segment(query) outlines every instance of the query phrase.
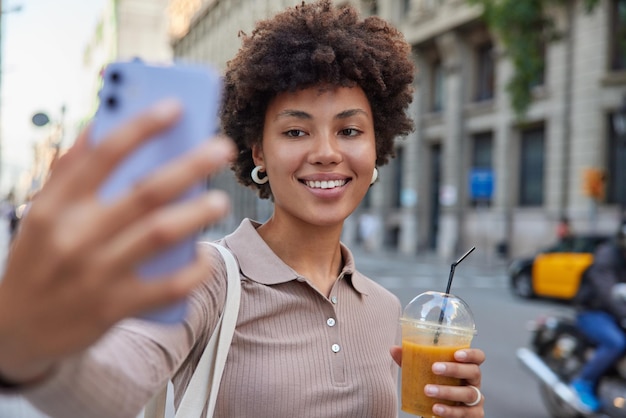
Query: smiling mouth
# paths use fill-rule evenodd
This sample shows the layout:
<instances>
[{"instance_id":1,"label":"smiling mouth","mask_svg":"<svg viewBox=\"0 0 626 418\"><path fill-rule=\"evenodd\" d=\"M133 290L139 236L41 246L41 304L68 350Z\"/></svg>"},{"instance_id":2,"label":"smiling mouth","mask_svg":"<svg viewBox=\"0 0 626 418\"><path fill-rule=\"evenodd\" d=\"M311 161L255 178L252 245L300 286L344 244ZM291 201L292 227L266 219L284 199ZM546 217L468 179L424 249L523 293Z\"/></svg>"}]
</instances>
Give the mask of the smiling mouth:
<instances>
[{"instance_id":1,"label":"smiling mouth","mask_svg":"<svg viewBox=\"0 0 626 418\"><path fill-rule=\"evenodd\" d=\"M304 181L304 184L311 188L320 189L330 189L344 186L347 182L347 180L340 180L318 181Z\"/></svg>"}]
</instances>

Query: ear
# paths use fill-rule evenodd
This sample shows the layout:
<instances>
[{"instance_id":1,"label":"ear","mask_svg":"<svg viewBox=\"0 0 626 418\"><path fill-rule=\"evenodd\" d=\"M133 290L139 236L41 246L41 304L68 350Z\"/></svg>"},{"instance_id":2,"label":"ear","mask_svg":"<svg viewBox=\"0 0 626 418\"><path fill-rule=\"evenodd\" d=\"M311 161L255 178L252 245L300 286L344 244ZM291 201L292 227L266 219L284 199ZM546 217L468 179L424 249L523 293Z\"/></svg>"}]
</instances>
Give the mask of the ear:
<instances>
[{"instance_id":1,"label":"ear","mask_svg":"<svg viewBox=\"0 0 626 418\"><path fill-rule=\"evenodd\" d=\"M255 166L260 166L258 165L264 166L264 158L263 151L262 147L260 143L257 143L252 146L252 156Z\"/></svg>"}]
</instances>

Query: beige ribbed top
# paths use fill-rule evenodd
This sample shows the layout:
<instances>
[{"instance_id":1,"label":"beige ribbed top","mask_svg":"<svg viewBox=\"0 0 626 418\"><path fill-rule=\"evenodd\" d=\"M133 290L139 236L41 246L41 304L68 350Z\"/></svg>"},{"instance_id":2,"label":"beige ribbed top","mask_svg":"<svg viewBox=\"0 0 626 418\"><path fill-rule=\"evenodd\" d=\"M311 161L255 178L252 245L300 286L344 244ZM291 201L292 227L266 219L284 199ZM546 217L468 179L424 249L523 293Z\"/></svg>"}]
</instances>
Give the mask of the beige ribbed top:
<instances>
[{"instance_id":1,"label":"beige ribbed top","mask_svg":"<svg viewBox=\"0 0 626 418\"><path fill-rule=\"evenodd\" d=\"M345 265L328 299L276 256L255 231L258 224L245 219L238 229L221 242L235 254L240 266L242 283L242 300L235 333L220 388L215 417L328 417L381 418L397 416L397 368L389 353L389 347L400 342L399 318L401 307L396 297L355 270L353 256L347 248L342 248ZM66 362L56 375L44 384L28 392L30 400L43 409L62 417L135 417L152 394L181 366L174 379L177 404L224 305L226 282L223 263L214 263L215 267L206 283L190 300L190 314L184 325L166 326L136 320L126 321L110 333L97 345L81 356ZM211 256L217 258L217 251L209 249Z\"/></svg>"}]
</instances>

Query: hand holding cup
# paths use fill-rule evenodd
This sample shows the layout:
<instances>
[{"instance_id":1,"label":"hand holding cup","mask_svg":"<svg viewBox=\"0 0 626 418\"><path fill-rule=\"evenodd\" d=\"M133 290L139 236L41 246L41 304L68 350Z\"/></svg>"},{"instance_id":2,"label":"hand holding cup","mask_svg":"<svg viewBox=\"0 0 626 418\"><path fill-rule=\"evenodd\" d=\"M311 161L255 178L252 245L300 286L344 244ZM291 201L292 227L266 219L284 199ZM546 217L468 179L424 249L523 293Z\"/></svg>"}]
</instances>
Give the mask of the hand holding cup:
<instances>
[{"instance_id":1,"label":"hand holding cup","mask_svg":"<svg viewBox=\"0 0 626 418\"><path fill-rule=\"evenodd\" d=\"M437 403L456 405L455 402L440 400L426 396L425 389L427 385L435 385L458 386L462 384L462 379L444 375L434 374L433 363L455 362L454 354L459 350L469 348L473 337L476 333L473 316L467 304L461 299L451 294L429 291L419 295L408 304L401 319L402 333L402 410L418 416L433 417L433 406Z\"/></svg>"},{"instance_id":2,"label":"hand holding cup","mask_svg":"<svg viewBox=\"0 0 626 418\"><path fill-rule=\"evenodd\" d=\"M438 418L446 416L458 416L456 409L469 407L470 413L462 416L484 416L482 405L483 397L480 391L480 370L478 366L484 361L484 353L480 350L469 348L476 331L473 315L468 305L461 299L450 293L455 267L476 248L474 246L452 265L445 293L431 291L420 294L407 305L401 318L402 330L402 349L399 356L397 351L392 350L392 354L398 363L402 363L402 411L429 418ZM467 388L471 389L470 394L471 399L467 399ZM464 386L462 392L454 388Z\"/></svg>"}]
</instances>

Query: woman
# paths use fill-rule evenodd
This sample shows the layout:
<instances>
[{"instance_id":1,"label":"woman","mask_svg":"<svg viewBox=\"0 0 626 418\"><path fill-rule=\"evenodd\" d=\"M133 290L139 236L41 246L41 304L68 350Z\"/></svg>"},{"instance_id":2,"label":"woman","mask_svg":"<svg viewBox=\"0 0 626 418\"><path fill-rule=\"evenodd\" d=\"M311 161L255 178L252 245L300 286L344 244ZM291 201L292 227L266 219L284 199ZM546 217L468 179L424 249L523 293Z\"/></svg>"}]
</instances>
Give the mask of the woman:
<instances>
[{"instance_id":1,"label":"woman","mask_svg":"<svg viewBox=\"0 0 626 418\"><path fill-rule=\"evenodd\" d=\"M232 417L314 416L319 417L397 417L397 363L401 362L398 321L401 309L396 297L355 270L353 255L340 241L344 220L353 212L377 177L377 165L385 164L393 152L393 138L409 133L413 125L405 113L412 97L413 67L410 60L410 48L400 33L379 18L360 19L353 8L335 9L328 0L324 0L290 9L258 24L251 36L244 36L243 46L226 70L222 123L225 133L233 138L239 150L233 168L241 183L257 189L261 198L271 198L275 207L271 218L262 224L246 219L235 232L219 241L233 252L239 262L242 284L241 309L220 388L215 416ZM59 355L45 357L28 377L36 380L26 395L39 407L60 416L69 416L86 407L90 416L134 416L162 384L173 375L178 403L223 306L226 286L224 266L215 252L205 251L204 280L190 295L190 314L183 324L170 327L129 319L104 335L100 342L81 352L103 334L121 312L112 308L104 320L83 331L72 352L65 341ZM477 400L476 390L468 386L457 387L429 385L424 390L429 396L457 402L456 406L434 405L433 414L446 418L484 416L483 401L474 406L466 406ZM484 353L477 348L457 351L456 362L438 363L432 367L436 373L460 378L469 385L480 387ZM0 344L0 373L18 382L27 381L3 360ZM195 279L181 280L174 293L179 298ZM125 314L147 307L124 295L130 306ZM210 221L212 217L195 214L195 221ZM127 130L142 126L139 120ZM212 211L221 215L221 206ZM65 246L68 253L77 247ZM82 336L91 333L92 341Z\"/></svg>"}]
</instances>

